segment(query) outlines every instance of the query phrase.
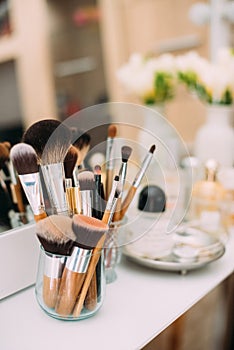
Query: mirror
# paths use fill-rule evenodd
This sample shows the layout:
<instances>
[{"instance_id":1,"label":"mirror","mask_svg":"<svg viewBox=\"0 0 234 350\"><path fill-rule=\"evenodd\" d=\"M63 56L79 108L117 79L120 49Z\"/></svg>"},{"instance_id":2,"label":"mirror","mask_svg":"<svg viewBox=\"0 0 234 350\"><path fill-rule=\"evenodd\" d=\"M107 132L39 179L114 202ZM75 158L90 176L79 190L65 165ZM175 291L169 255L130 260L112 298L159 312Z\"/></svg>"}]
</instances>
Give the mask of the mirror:
<instances>
[{"instance_id":1,"label":"mirror","mask_svg":"<svg viewBox=\"0 0 234 350\"><path fill-rule=\"evenodd\" d=\"M127 61L130 54L134 52L139 52L161 54L167 52L183 52L194 49L199 51L202 55L207 56L208 50L208 43L207 27L197 27L188 20L188 13L193 0L179 2L172 8L169 0L163 2L148 0L143 1L123 0L118 1L100 0L42 0L25 4L15 1L11 3L11 8L7 9L8 0L1 0L0 5L4 5L5 11L0 12L0 104L1 108L0 123L0 142L9 141L12 145L20 141L24 129L40 118L57 118L62 121L81 109L98 103L110 101L127 101L123 89L117 84L116 71L120 65ZM181 92L175 100L167 105L167 114L170 122L174 124L186 142L191 142L196 129L203 120L203 109L191 97ZM2 16L7 18L8 31L2 31ZM165 20L171 13L170 26ZM6 169L3 178L7 181L8 175ZM106 134L106 128L97 134ZM3 225L2 234L8 227ZM196 118L187 118L194 115L197 110ZM136 102L129 99L127 102ZM17 43L16 37L20 38ZM1 198L1 208L3 202Z\"/></svg>"}]
</instances>

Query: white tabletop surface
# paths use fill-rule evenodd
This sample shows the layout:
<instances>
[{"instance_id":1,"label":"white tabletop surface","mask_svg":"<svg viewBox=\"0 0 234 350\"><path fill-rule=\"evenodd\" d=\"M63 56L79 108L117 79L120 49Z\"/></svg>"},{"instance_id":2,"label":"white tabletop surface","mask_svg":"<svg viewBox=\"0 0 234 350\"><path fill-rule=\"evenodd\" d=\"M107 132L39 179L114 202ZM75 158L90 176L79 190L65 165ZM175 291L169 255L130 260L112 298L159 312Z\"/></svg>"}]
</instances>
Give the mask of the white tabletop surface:
<instances>
[{"instance_id":1,"label":"white tabletop surface","mask_svg":"<svg viewBox=\"0 0 234 350\"><path fill-rule=\"evenodd\" d=\"M140 349L204 296L234 271L234 261L233 257L234 245L234 238L233 233L229 240L226 251L223 257L199 270L192 271L185 276L174 272L161 272L145 268L128 261L124 257L117 269L118 277L114 283L107 285L105 302L102 307L95 316L85 320L69 322L57 320L48 316L41 310L36 301L33 287L29 288L0 301L0 350L29 350L54 349L58 350L71 349L133 350Z\"/></svg>"}]
</instances>

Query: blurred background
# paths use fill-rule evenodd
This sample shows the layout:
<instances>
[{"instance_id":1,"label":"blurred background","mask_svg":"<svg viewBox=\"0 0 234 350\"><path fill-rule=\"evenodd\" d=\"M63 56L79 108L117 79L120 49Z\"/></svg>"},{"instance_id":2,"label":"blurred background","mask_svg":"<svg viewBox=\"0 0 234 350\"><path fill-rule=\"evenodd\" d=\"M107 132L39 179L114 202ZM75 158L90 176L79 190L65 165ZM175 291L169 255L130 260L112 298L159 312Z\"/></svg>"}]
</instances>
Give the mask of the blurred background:
<instances>
[{"instance_id":1,"label":"blurred background","mask_svg":"<svg viewBox=\"0 0 234 350\"><path fill-rule=\"evenodd\" d=\"M9 141L14 144L20 141L23 131L38 119L51 118L63 120L83 108L104 102L138 102L127 95L116 77L117 70L129 59L131 54L136 52L146 55L159 55L167 53L178 55L194 50L206 59L215 60L215 54L219 47L226 46L234 47L234 8L227 9L227 5L233 5L234 1L216 0L198 2L194 0L20 0L0 0L0 142ZM210 350L231 349L231 345L224 345L225 339L229 339L233 328L233 316L226 327L227 316L224 301L230 293L230 283L215 290L211 296L202 302L202 306L193 315L193 310L168 333L150 345L146 349L193 349ZM196 132L205 120L205 106L190 94L181 85L173 99L166 104L166 115L188 145L193 143Z\"/></svg>"},{"instance_id":2,"label":"blurred background","mask_svg":"<svg viewBox=\"0 0 234 350\"><path fill-rule=\"evenodd\" d=\"M27 127L40 118L57 118L62 120L82 108L102 102L111 101L131 101L116 78L116 71L135 51L143 54L160 55L165 53L180 54L194 50L204 57L211 58L218 46L233 46L233 24L222 16L221 10L228 1L220 0L204 1L199 4L193 0L120 0L116 1L100 0L26 0L22 1L12 0L0 0L0 104L1 108L0 123L0 139L7 139L12 142L18 139L22 129ZM202 124L204 116L204 108L201 103L190 96L181 87L175 98L166 105L167 116L180 133L186 142L192 142L197 129ZM215 21L216 29L212 24L212 17L216 17Z\"/></svg>"}]
</instances>

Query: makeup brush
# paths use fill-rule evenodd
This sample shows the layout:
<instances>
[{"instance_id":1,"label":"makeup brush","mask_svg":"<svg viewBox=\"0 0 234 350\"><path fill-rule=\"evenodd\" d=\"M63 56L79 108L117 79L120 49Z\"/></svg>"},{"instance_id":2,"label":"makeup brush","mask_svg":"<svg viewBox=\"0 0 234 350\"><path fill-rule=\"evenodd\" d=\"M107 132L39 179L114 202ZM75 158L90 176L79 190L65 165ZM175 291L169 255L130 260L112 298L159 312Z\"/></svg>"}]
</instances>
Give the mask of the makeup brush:
<instances>
[{"instance_id":1,"label":"makeup brush","mask_svg":"<svg viewBox=\"0 0 234 350\"><path fill-rule=\"evenodd\" d=\"M135 195L136 191L139 186L146 171L152 159L154 151L155 151L156 147L155 145L152 145L149 150L142 163L141 167L136 176L121 206L120 219L121 220L125 214Z\"/></svg>"},{"instance_id":2,"label":"makeup brush","mask_svg":"<svg viewBox=\"0 0 234 350\"><path fill-rule=\"evenodd\" d=\"M66 216L58 215L51 215L37 223L35 228L38 239L45 251L46 256L44 268L43 283L43 299L46 306L50 308L54 308L56 304L62 273L66 259L66 258L71 252L75 238L72 228L72 219Z\"/></svg>"},{"instance_id":3,"label":"makeup brush","mask_svg":"<svg viewBox=\"0 0 234 350\"><path fill-rule=\"evenodd\" d=\"M42 203L40 187L39 168L37 155L33 147L27 144L23 143L18 143L12 147L10 153L10 157L14 166L17 171L20 181L26 196L33 212L35 221L39 221L47 216L42 206Z\"/></svg>"},{"instance_id":4,"label":"makeup brush","mask_svg":"<svg viewBox=\"0 0 234 350\"><path fill-rule=\"evenodd\" d=\"M95 184L94 181L94 173L91 171L83 171L78 174L78 179L80 187L81 203L81 214L88 216L92 216L93 200L93 192Z\"/></svg>"},{"instance_id":5,"label":"makeup brush","mask_svg":"<svg viewBox=\"0 0 234 350\"><path fill-rule=\"evenodd\" d=\"M72 312L83 285L88 267L94 247L96 247L99 241L104 237L108 227L98 219L82 215L75 214L72 220L72 226L76 239L71 255L67 260L63 273L59 291L58 299L55 310L59 315L66 316ZM91 279L93 275L93 270L88 287L89 287ZM85 297L84 297L82 304L83 305ZM85 295L86 296L88 288L87 289Z\"/></svg>"},{"instance_id":6,"label":"makeup brush","mask_svg":"<svg viewBox=\"0 0 234 350\"><path fill-rule=\"evenodd\" d=\"M77 162L78 156L77 149L73 146L71 146L68 151L65 157L64 162L65 182L66 196L70 214L72 215L76 213L77 213L77 206L79 206L80 205L76 202L80 199L76 193L76 190L74 186L73 175L74 170Z\"/></svg>"},{"instance_id":7,"label":"makeup brush","mask_svg":"<svg viewBox=\"0 0 234 350\"><path fill-rule=\"evenodd\" d=\"M114 164L115 162L113 157L114 145L114 137L115 139L117 133L117 129L115 125L110 125L108 128L108 135L106 143L106 179L105 188L106 200L107 200L111 191L112 182L113 178L113 174Z\"/></svg>"},{"instance_id":8,"label":"makeup brush","mask_svg":"<svg viewBox=\"0 0 234 350\"><path fill-rule=\"evenodd\" d=\"M27 220L25 214L25 206L23 201L21 184L20 183L14 172L14 177L11 176L11 178L14 182L11 182L10 186L12 197L13 202L17 207L18 210L21 215L21 219L24 224L26 224ZM0 167L1 169L6 165L10 173L10 175L12 175L14 169L10 169L11 162L10 158L9 143L0 143Z\"/></svg>"},{"instance_id":9,"label":"makeup brush","mask_svg":"<svg viewBox=\"0 0 234 350\"><path fill-rule=\"evenodd\" d=\"M93 196L93 212L92 216L96 218L101 220L103 215L103 211L104 203L103 204L104 198L104 191L103 184L101 180L101 167L100 165L96 165L94 168L94 176L95 186Z\"/></svg>"},{"instance_id":10,"label":"makeup brush","mask_svg":"<svg viewBox=\"0 0 234 350\"><path fill-rule=\"evenodd\" d=\"M43 152L41 156L41 168L47 190L53 208L57 214L68 214L68 208L64 188L64 178L65 178L63 162L68 151L71 145L71 133L70 129L61 123L53 132L49 138L44 148Z\"/></svg>"},{"instance_id":11,"label":"makeup brush","mask_svg":"<svg viewBox=\"0 0 234 350\"><path fill-rule=\"evenodd\" d=\"M73 142L73 146L76 147L78 153L78 157L77 164L78 168L80 169L84 168L84 160L90 148L91 137L90 136L87 132L84 132L77 130L73 132L74 134L77 138L75 142ZM74 139L74 136L73 137Z\"/></svg>"},{"instance_id":12,"label":"makeup brush","mask_svg":"<svg viewBox=\"0 0 234 350\"><path fill-rule=\"evenodd\" d=\"M111 191L108 199L104 213L102 219L102 221L109 225L109 224L111 221L111 215L113 215L114 214L113 209L113 204L115 196L115 194L119 181L119 177L117 174L114 178Z\"/></svg>"},{"instance_id":13,"label":"makeup brush","mask_svg":"<svg viewBox=\"0 0 234 350\"><path fill-rule=\"evenodd\" d=\"M123 146L121 149L122 161L121 166L119 172L119 183L118 185L120 193L119 194L118 200L116 205L116 209L113 217L113 221L119 221L121 217L121 212L120 214L121 208L121 200L124 189L125 182L126 178L127 170L127 166L128 160L132 152L132 148L128 146Z\"/></svg>"},{"instance_id":14,"label":"makeup brush","mask_svg":"<svg viewBox=\"0 0 234 350\"><path fill-rule=\"evenodd\" d=\"M94 248L92 251L92 254L85 277L84 283L83 283L81 291L77 299L73 312L73 317L78 317L83 307L88 290L98 262L100 257L101 252L105 241L107 230L108 232L108 226L100 220L94 218L84 217L81 219L76 217L73 223L73 230L78 233L80 230L80 226L85 226L87 231L85 242L84 241L85 235L81 235L79 232L79 236L78 240L82 238L80 243L86 245L89 240L88 246Z\"/></svg>"}]
</instances>

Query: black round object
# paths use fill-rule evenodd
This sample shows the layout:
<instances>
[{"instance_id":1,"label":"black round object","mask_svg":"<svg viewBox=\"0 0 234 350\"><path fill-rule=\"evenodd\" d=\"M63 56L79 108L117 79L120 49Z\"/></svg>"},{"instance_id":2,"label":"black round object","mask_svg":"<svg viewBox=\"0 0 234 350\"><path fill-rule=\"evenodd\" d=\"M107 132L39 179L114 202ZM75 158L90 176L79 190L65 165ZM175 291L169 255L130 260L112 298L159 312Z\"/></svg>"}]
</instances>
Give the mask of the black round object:
<instances>
[{"instance_id":1,"label":"black round object","mask_svg":"<svg viewBox=\"0 0 234 350\"><path fill-rule=\"evenodd\" d=\"M153 213L164 212L166 207L166 199L165 192L158 186L154 185L150 185L145 187L144 187L139 194L138 209L145 212L149 212Z\"/></svg>"}]
</instances>

